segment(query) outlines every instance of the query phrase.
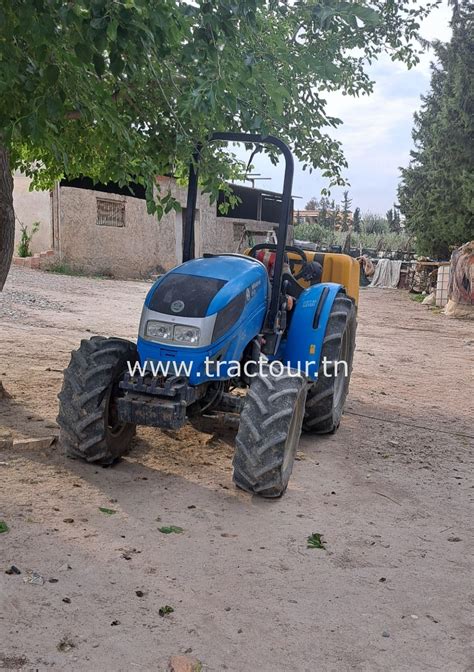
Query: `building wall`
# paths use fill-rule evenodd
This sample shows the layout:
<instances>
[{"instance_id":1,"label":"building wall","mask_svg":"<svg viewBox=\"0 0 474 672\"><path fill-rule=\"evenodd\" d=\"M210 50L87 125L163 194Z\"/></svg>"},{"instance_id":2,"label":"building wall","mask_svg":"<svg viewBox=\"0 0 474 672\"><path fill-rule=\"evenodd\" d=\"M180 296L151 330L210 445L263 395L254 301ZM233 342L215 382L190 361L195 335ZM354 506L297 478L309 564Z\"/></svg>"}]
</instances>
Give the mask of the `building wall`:
<instances>
[{"instance_id":1,"label":"building wall","mask_svg":"<svg viewBox=\"0 0 474 672\"><path fill-rule=\"evenodd\" d=\"M145 200L137 198L66 186L54 190L53 209L56 250L62 262L67 263L71 268L93 274L108 275L119 278L145 278L171 269L182 262L182 239L186 200L186 188L180 186L171 178L160 178L158 184L163 194L169 190L180 203L184 211L167 213L159 222L156 216L147 214ZM205 253L242 252L249 244L248 236L241 240L243 230L253 231L253 242L263 242L267 231L276 227L273 223L216 216L216 204L210 204L208 196L202 195L198 196L195 227L196 257ZM123 211L123 226L98 225L98 200L118 205Z\"/></svg>"},{"instance_id":2,"label":"building wall","mask_svg":"<svg viewBox=\"0 0 474 672\"><path fill-rule=\"evenodd\" d=\"M14 174L14 190L13 195L15 215L16 219L15 224L15 253L16 253L21 233L20 230L20 224L26 225L30 232L33 222L40 222L39 230L33 236L30 246L32 253L42 252L52 248L51 207L51 197L49 191L29 191L31 179L19 173Z\"/></svg>"},{"instance_id":3,"label":"building wall","mask_svg":"<svg viewBox=\"0 0 474 672\"><path fill-rule=\"evenodd\" d=\"M118 278L142 278L171 269L181 262L181 253L183 218L184 213L172 211L158 220L156 216L147 214L146 202L142 199L70 187L61 187L54 196L58 201L59 220L57 249L61 260L73 268L95 274L111 275ZM124 226L104 226L98 224L98 200L123 204L124 210ZM211 206L208 199L202 196L198 199L196 228L197 254L201 254L200 227L215 218L215 206ZM164 194L169 188L184 209L186 201L186 191L172 180L165 177L159 184Z\"/></svg>"},{"instance_id":4,"label":"building wall","mask_svg":"<svg viewBox=\"0 0 474 672\"><path fill-rule=\"evenodd\" d=\"M58 248L60 259L74 269L93 274L110 275L117 277L144 277L165 270L170 250L174 250L174 225L169 215L159 222L156 217L147 214L145 200L71 187L61 187L59 191L59 215L60 219ZM124 205L124 226L100 226L97 222L97 199Z\"/></svg>"},{"instance_id":5,"label":"building wall","mask_svg":"<svg viewBox=\"0 0 474 672\"><path fill-rule=\"evenodd\" d=\"M73 268L94 274L111 275L115 277L145 277L168 270L180 263L182 259L182 237L187 191L186 187L177 185L175 179L164 177L158 179L158 186L164 194L170 190L183 208L182 212L171 211L158 222L157 217L147 214L145 200L126 196L57 185L53 191L28 191L32 180L18 173L14 177L14 204L16 217L15 250L20 237L20 223L27 225L29 229L36 220L40 223L39 231L32 237L31 249L33 254L53 248L61 260ZM275 223L228 217L216 217L216 204L210 204L209 197L201 194L198 198L195 229L196 257L206 253L242 252L249 244L248 236L241 237L244 230L252 232L253 243L264 241L266 232L274 228ZM124 204L124 226L102 226L97 224L97 199L116 202ZM288 241L293 238L291 225Z\"/></svg>"}]
</instances>

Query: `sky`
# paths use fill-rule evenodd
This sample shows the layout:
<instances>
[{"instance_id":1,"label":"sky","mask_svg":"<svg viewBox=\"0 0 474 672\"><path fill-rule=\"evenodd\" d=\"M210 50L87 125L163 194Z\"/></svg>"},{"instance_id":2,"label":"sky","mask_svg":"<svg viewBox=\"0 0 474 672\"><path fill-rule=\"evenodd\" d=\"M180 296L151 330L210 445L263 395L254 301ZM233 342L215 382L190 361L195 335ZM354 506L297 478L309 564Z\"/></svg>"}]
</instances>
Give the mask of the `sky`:
<instances>
[{"instance_id":1,"label":"sky","mask_svg":"<svg viewBox=\"0 0 474 672\"><path fill-rule=\"evenodd\" d=\"M396 200L396 193L399 180L399 166L407 166L412 145L411 133L414 113L420 106L420 96L428 90L430 79L430 63L433 58L432 51L422 55L420 63L409 71L404 64L392 62L388 56L384 56L367 70L375 83L373 94L356 98L334 93L326 94L329 113L345 122L338 129L329 131L335 138L341 141L349 167L343 174L350 184L349 189L353 209L360 206L362 212L368 211L385 214ZM311 175L296 162L293 192L295 199L295 209L303 209L307 201L313 196L319 197L321 189L328 183L314 171ZM420 32L425 39L448 41L451 33L449 26L451 11L445 0L425 19ZM270 181L256 182L256 187L281 192L283 170L281 166L275 168L263 156L254 159L255 173L261 173L262 177L271 177ZM333 188L330 195L338 202L342 197L343 188Z\"/></svg>"}]
</instances>

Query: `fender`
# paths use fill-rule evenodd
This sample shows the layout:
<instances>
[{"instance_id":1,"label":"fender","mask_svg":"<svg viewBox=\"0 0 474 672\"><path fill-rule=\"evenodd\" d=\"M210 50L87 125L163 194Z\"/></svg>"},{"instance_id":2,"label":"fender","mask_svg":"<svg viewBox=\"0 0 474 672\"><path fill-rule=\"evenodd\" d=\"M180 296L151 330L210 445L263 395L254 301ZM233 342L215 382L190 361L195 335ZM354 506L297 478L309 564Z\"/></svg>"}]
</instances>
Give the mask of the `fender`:
<instances>
[{"instance_id":1,"label":"fender","mask_svg":"<svg viewBox=\"0 0 474 672\"><path fill-rule=\"evenodd\" d=\"M303 292L298 299L292 316L287 338L282 348L282 354L278 357L284 364L288 363L292 368L299 369L305 372L311 380L317 380L324 338L329 318L334 301L339 292L344 290L341 284L334 283L321 283L310 287Z\"/></svg>"}]
</instances>

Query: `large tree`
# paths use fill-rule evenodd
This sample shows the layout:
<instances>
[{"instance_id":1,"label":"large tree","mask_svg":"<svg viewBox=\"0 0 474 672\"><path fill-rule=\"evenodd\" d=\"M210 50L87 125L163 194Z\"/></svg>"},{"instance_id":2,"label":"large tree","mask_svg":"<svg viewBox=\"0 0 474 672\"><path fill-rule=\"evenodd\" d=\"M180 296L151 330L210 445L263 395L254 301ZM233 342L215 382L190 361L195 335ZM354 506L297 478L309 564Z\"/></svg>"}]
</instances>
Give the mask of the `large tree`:
<instances>
[{"instance_id":1,"label":"large tree","mask_svg":"<svg viewBox=\"0 0 474 672\"><path fill-rule=\"evenodd\" d=\"M394 204L393 207L388 210L386 214L386 218L388 225L390 231L396 233L400 233L401 227L401 221L399 207Z\"/></svg>"},{"instance_id":2,"label":"large tree","mask_svg":"<svg viewBox=\"0 0 474 672\"><path fill-rule=\"evenodd\" d=\"M402 179L399 189L399 200L402 213L406 216L405 226L408 231L416 236L417 248L420 253L443 258L449 258L451 248L474 238L474 13L472 3L468 0L463 0L453 5L452 38L448 44L434 43L436 62L432 65L431 86L427 95L423 97L422 109L415 115L413 135L415 148L411 153L411 164L402 170Z\"/></svg>"},{"instance_id":3,"label":"large tree","mask_svg":"<svg viewBox=\"0 0 474 672\"><path fill-rule=\"evenodd\" d=\"M46 187L65 174L72 177L84 174L101 181L140 181L146 185L150 207L154 203L159 215L174 204L166 194L153 202L153 177L164 172L182 176L196 142L205 140L210 131L225 130L273 133L288 141L300 161L309 169L317 168L333 183L342 184L341 170L346 166L340 145L326 131L340 122L327 114L323 91L339 90L352 96L371 92L372 84L363 68L383 50L410 66L416 62L419 22L430 9L407 0L362 0L353 3L342 0L313 0L291 3L274 0L173 0L127 0L121 3L114 0L0 0L0 290L5 282L13 249L14 221L11 172L19 168L34 178L33 186ZM204 153L202 186L215 192L228 166L220 150Z\"/></svg>"},{"instance_id":4,"label":"large tree","mask_svg":"<svg viewBox=\"0 0 474 672\"><path fill-rule=\"evenodd\" d=\"M389 225L387 219L380 215L375 213L369 212L365 212L362 217L362 225L361 227L363 232L369 234L383 234L388 233L389 229Z\"/></svg>"},{"instance_id":5,"label":"large tree","mask_svg":"<svg viewBox=\"0 0 474 672\"><path fill-rule=\"evenodd\" d=\"M305 210L308 210L313 211L317 210L319 206L319 202L317 198L316 197L312 197L306 204L305 206Z\"/></svg>"}]
</instances>

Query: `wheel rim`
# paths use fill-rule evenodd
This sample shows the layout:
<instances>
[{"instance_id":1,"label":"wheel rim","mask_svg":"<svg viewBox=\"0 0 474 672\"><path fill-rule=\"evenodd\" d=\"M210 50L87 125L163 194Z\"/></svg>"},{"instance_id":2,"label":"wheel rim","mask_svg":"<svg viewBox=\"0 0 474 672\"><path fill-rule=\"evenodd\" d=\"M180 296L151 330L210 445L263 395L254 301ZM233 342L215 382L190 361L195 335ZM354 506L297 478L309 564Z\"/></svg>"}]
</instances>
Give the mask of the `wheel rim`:
<instances>
[{"instance_id":1,"label":"wheel rim","mask_svg":"<svg viewBox=\"0 0 474 672\"><path fill-rule=\"evenodd\" d=\"M115 438L118 436L125 430L127 423L121 422L119 419L117 401L118 397L121 396L121 391L119 387L119 382L122 377L122 373L116 376L113 382L107 390L105 411L106 429L107 433Z\"/></svg>"}]
</instances>

